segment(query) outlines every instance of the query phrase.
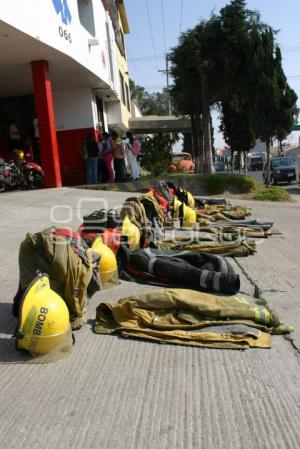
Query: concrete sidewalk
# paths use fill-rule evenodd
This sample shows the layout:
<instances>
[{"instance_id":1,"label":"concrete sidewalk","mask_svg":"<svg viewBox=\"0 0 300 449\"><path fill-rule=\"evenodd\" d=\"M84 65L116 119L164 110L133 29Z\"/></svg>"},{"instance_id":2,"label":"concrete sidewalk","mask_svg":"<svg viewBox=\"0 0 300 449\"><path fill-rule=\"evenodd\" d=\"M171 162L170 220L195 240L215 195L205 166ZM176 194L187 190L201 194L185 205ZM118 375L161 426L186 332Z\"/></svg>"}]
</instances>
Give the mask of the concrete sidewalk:
<instances>
[{"instance_id":1,"label":"concrete sidewalk","mask_svg":"<svg viewBox=\"0 0 300 449\"><path fill-rule=\"evenodd\" d=\"M253 216L276 222L283 235L269 239L258 245L258 254L232 262L242 277L242 292L253 293L255 284L263 290L263 295L277 310L281 319L296 326L296 332L289 338L274 336L271 350L219 350L157 344L92 333L92 321L95 317L95 309L101 300L116 300L125 295L153 287L124 282L116 288L97 293L90 302L88 326L76 333L75 349L68 359L49 365L23 364L21 355L14 350L14 343L11 337L17 323L10 313L12 298L16 291L18 280L17 258L19 245L27 231L34 232L53 224L76 227L80 224L82 215L105 206L105 200L111 208L120 205L128 197L128 193L64 189L1 194L0 244L2 257L0 308L0 447L4 449L82 449L258 449L298 449L300 445L300 308L299 300L300 284L300 238L299 233L300 203L278 204L246 202L253 207Z\"/></svg>"}]
</instances>

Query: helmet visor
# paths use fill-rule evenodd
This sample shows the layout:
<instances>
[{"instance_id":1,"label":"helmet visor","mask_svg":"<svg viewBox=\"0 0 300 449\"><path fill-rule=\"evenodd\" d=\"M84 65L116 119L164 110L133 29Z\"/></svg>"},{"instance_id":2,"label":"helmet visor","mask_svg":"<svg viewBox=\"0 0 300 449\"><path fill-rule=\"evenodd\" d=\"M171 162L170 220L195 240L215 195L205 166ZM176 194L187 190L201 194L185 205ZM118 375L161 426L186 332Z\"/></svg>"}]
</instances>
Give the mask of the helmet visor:
<instances>
[{"instance_id":1,"label":"helmet visor","mask_svg":"<svg viewBox=\"0 0 300 449\"><path fill-rule=\"evenodd\" d=\"M31 335L17 336L17 349L23 349L30 353L32 357L27 363L42 363L40 364L52 363L67 357L71 354L73 346L73 339L71 327L70 325L65 333L47 336Z\"/></svg>"}]
</instances>

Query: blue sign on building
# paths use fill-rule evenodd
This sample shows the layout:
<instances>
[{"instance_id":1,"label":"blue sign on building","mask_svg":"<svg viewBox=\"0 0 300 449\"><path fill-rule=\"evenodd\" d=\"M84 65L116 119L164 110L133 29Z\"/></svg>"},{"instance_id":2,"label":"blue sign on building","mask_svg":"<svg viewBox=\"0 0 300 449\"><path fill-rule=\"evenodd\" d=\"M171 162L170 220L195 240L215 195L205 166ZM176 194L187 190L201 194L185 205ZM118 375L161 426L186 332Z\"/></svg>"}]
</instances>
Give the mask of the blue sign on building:
<instances>
[{"instance_id":1,"label":"blue sign on building","mask_svg":"<svg viewBox=\"0 0 300 449\"><path fill-rule=\"evenodd\" d=\"M56 13L61 15L61 19L63 23L63 24L68 25L71 23L72 18L70 10L68 4L68 0L52 0L52 2L56 11Z\"/></svg>"}]
</instances>

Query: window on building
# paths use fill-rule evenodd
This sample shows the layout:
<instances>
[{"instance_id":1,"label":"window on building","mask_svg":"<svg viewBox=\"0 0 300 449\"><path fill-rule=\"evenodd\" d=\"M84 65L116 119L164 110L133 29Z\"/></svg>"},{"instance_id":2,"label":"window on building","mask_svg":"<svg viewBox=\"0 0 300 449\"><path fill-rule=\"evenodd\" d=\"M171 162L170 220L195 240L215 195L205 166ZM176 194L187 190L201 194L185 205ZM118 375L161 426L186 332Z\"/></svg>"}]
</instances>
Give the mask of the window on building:
<instances>
[{"instance_id":1,"label":"window on building","mask_svg":"<svg viewBox=\"0 0 300 449\"><path fill-rule=\"evenodd\" d=\"M119 72L120 77L121 93L121 98L124 105L126 106L126 102L125 85L124 78L121 72Z\"/></svg>"},{"instance_id":2,"label":"window on building","mask_svg":"<svg viewBox=\"0 0 300 449\"><path fill-rule=\"evenodd\" d=\"M93 6L93 1L91 0L77 0L79 17L80 22L83 27L94 37L95 37L95 24Z\"/></svg>"},{"instance_id":3,"label":"window on building","mask_svg":"<svg viewBox=\"0 0 300 449\"><path fill-rule=\"evenodd\" d=\"M115 36L116 42L120 52L124 58L126 58L125 45L124 35L121 29L115 31Z\"/></svg>"},{"instance_id":4,"label":"window on building","mask_svg":"<svg viewBox=\"0 0 300 449\"><path fill-rule=\"evenodd\" d=\"M131 108L130 95L129 88L127 84L128 83L125 83L126 95L126 102L128 111L130 112Z\"/></svg>"}]
</instances>

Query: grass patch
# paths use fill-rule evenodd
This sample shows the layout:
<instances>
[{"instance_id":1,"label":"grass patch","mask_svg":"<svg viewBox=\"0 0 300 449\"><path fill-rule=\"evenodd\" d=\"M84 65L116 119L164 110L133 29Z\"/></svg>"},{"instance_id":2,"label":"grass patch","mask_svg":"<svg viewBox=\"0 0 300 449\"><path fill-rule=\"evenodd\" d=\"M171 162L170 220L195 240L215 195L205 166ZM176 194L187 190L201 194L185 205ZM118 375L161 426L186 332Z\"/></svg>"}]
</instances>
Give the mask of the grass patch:
<instances>
[{"instance_id":1,"label":"grass patch","mask_svg":"<svg viewBox=\"0 0 300 449\"><path fill-rule=\"evenodd\" d=\"M287 190L279 186L272 186L268 187L256 182L252 177L244 175L226 173L204 174L206 175L187 173L169 173L155 178L150 175L141 179L158 180L169 179L175 182L180 186L188 189L193 186L192 193L199 195L220 195L230 193L236 195L240 195L240 198L262 201L291 201L291 197Z\"/></svg>"},{"instance_id":2,"label":"grass patch","mask_svg":"<svg viewBox=\"0 0 300 449\"><path fill-rule=\"evenodd\" d=\"M157 178L150 175L144 176L142 180L152 180L169 179L174 181L180 186L187 181L193 183L196 188L197 186L203 194L212 195L221 194L225 192L238 193L248 193L252 191L256 188L256 183L251 177L243 175L235 174L219 173L208 175L210 174L184 173L166 173Z\"/></svg>"},{"instance_id":3,"label":"grass patch","mask_svg":"<svg viewBox=\"0 0 300 449\"><path fill-rule=\"evenodd\" d=\"M291 201L291 197L288 191L279 186L270 186L270 187L262 185L257 184L257 187L255 191L251 196L251 199L255 200L264 201Z\"/></svg>"}]
</instances>

